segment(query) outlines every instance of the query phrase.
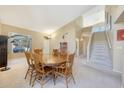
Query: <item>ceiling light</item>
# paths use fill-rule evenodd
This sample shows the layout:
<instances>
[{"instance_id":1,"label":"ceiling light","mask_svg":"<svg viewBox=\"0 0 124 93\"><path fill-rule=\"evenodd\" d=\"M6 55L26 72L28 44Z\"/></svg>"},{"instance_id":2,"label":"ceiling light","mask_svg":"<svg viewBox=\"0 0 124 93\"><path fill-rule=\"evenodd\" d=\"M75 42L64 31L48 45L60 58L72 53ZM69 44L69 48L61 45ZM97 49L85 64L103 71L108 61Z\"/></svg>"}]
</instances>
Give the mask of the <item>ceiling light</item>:
<instances>
[{"instance_id":1,"label":"ceiling light","mask_svg":"<svg viewBox=\"0 0 124 93\"><path fill-rule=\"evenodd\" d=\"M83 38L81 38L80 41L83 41Z\"/></svg>"},{"instance_id":2,"label":"ceiling light","mask_svg":"<svg viewBox=\"0 0 124 93\"><path fill-rule=\"evenodd\" d=\"M77 37L76 39L77 43L79 40Z\"/></svg>"},{"instance_id":3,"label":"ceiling light","mask_svg":"<svg viewBox=\"0 0 124 93\"><path fill-rule=\"evenodd\" d=\"M56 31L54 30L44 30L43 33L49 35L53 33L54 32Z\"/></svg>"}]
</instances>

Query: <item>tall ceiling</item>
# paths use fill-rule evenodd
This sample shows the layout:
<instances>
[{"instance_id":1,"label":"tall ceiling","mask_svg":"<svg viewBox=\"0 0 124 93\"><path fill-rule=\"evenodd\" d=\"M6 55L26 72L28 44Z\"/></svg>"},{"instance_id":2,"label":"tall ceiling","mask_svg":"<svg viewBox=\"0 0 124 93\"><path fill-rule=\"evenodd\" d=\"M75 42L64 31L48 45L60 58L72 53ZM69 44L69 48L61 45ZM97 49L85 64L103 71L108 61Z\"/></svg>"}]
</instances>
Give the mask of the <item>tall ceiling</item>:
<instances>
[{"instance_id":1,"label":"tall ceiling","mask_svg":"<svg viewBox=\"0 0 124 93\"><path fill-rule=\"evenodd\" d=\"M118 18L116 22L116 23L123 22L124 22L124 11L123 11Z\"/></svg>"},{"instance_id":2,"label":"tall ceiling","mask_svg":"<svg viewBox=\"0 0 124 93\"><path fill-rule=\"evenodd\" d=\"M27 6L29 5L23 6L14 6L10 5L2 6L1 4L0 9L0 21L5 24L7 24L24 28L29 29L35 31L43 32L44 31L51 31L51 32L55 31L59 28L71 21L75 19L77 17L81 15L87 11L88 10L94 7L95 6L87 5L56 5L57 6L53 5L38 5L40 6L33 5Z\"/></svg>"}]
</instances>

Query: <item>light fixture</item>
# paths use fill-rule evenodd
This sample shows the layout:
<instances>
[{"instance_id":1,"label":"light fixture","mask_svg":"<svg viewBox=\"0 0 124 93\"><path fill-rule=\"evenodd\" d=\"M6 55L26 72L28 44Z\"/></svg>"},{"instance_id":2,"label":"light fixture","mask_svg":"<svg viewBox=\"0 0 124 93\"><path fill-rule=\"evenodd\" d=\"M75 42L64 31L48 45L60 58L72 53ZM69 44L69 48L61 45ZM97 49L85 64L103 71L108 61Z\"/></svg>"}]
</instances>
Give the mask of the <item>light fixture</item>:
<instances>
[{"instance_id":1,"label":"light fixture","mask_svg":"<svg viewBox=\"0 0 124 93\"><path fill-rule=\"evenodd\" d=\"M76 39L77 43L79 40L77 37Z\"/></svg>"},{"instance_id":2,"label":"light fixture","mask_svg":"<svg viewBox=\"0 0 124 93\"><path fill-rule=\"evenodd\" d=\"M84 40L82 36L80 40L81 41L83 41Z\"/></svg>"},{"instance_id":3,"label":"light fixture","mask_svg":"<svg viewBox=\"0 0 124 93\"><path fill-rule=\"evenodd\" d=\"M47 35L47 37L45 34L44 38L47 39L51 39L51 35Z\"/></svg>"},{"instance_id":4,"label":"light fixture","mask_svg":"<svg viewBox=\"0 0 124 93\"><path fill-rule=\"evenodd\" d=\"M47 29L49 30L44 30L43 33L49 35L50 35L54 32L56 31L52 29Z\"/></svg>"},{"instance_id":5,"label":"light fixture","mask_svg":"<svg viewBox=\"0 0 124 93\"><path fill-rule=\"evenodd\" d=\"M52 33L56 30L50 29L46 30L43 31L44 37L46 39L51 39L52 37Z\"/></svg>"},{"instance_id":6,"label":"light fixture","mask_svg":"<svg viewBox=\"0 0 124 93\"><path fill-rule=\"evenodd\" d=\"M64 40L65 38L65 36L69 34L67 33L65 33L62 37Z\"/></svg>"},{"instance_id":7,"label":"light fixture","mask_svg":"<svg viewBox=\"0 0 124 93\"><path fill-rule=\"evenodd\" d=\"M56 33L52 33L54 34L51 34L51 38L55 38L56 37Z\"/></svg>"}]
</instances>

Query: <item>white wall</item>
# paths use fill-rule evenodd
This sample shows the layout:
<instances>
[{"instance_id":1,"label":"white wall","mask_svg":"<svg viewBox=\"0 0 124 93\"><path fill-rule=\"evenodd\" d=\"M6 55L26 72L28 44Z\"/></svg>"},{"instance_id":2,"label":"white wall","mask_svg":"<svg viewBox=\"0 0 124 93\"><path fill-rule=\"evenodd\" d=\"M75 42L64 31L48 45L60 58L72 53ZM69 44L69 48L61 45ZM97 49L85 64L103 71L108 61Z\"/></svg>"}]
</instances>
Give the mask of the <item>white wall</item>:
<instances>
[{"instance_id":1,"label":"white wall","mask_svg":"<svg viewBox=\"0 0 124 93\"><path fill-rule=\"evenodd\" d=\"M124 24L115 24L114 27L114 36L113 40L114 38L113 47L113 70L121 72L123 71L122 67L124 59L124 41L117 41L117 30L122 29L124 28Z\"/></svg>"},{"instance_id":2,"label":"white wall","mask_svg":"<svg viewBox=\"0 0 124 93\"><path fill-rule=\"evenodd\" d=\"M116 71L123 73L122 74L122 85L124 88L124 41L117 41L117 30L120 29L124 29L124 23L120 23L122 24L115 24L114 29L115 29L114 32L114 36L113 49L113 70Z\"/></svg>"},{"instance_id":3,"label":"white wall","mask_svg":"<svg viewBox=\"0 0 124 93\"><path fill-rule=\"evenodd\" d=\"M76 46L76 42L75 37L76 39L75 33L75 29L73 25L74 24L69 24L65 26L64 26L54 33L52 35L53 38L52 38L50 43L51 51L53 51L51 50L55 48L59 49L60 47L60 42L64 42L64 41L68 43L68 47L67 51L70 53L71 53L75 52ZM65 39L62 38L65 33L69 33L66 35L65 34Z\"/></svg>"},{"instance_id":4,"label":"white wall","mask_svg":"<svg viewBox=\"0 0 124 93\"><path fill-rule=\"evenodd\" d=\"M43 45L43 51L45 54L49 54L49 49L50 51L49 45L49 41L50 43L49 39L44 39L43 42L44 47Z\"/></svg>"},{"instance_id":5,"label":"white wall","mask_svg":"<svg viewBox=\"0 0 124 93\"><path fill-rule=\"evenodd\" d=\"M114 17L113 21L116 22L121 13L124 11L124 5L119 5L119 7L118 5L114 11L117 12L112 16Z\"/></svg>"},{"instance_id":6,"label":"white wall","mask_svg":"<svg viewBox=\"0 0 124 93\"><path fill-rule=\"evenodd\" d=\"M124 42L122 41L117 41L117 30L124 28L124 23L116 24L115 23L120 14L121 14L122 10L124 10L124 7L123 9L124 6L116 6L118 5L114 6L106 6L106 11L111 14L112 18L112 27L111 31L107 31L109 32L109 36L111 40L112 45L112 49L113 63L113 70L118 72L122 72L122 53L124 49L124 46L123 48L124 44L123 45Z\"/></svg>"},{"instance_id":7,"label":"white wall","mask_svg":"<svg viewBox=\"0 0 124 93\"><path fill-rule=\"evenodd\" d=\"M105 6L96 6L96 7L87 12L83 15L83 27L87 27L90 26L101 23L105 22Z\"/></svg>"}]
</instances>

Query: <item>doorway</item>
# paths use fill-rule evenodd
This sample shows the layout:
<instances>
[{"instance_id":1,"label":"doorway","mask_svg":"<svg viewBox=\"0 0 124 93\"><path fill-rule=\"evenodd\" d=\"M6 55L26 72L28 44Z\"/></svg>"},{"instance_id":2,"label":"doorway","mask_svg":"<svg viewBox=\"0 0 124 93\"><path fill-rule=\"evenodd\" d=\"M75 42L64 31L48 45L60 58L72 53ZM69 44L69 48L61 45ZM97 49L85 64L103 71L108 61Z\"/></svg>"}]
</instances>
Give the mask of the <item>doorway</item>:
<instances>
[{"instance_id":1,"label":"doorway","mask_svg":"<svg viewBox=\"0 0 124 93\"><path fill-rule=\"evenodd\" d=\"M50 43L49 39L44 39L44 47L43 48L44 54L49 54L50 50Z\"/></svg>"}]
</instances>

